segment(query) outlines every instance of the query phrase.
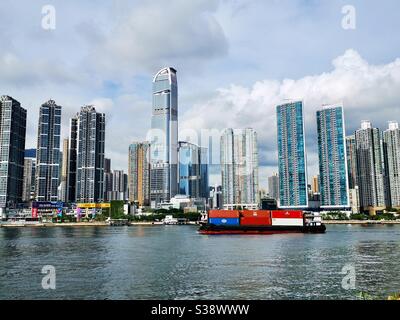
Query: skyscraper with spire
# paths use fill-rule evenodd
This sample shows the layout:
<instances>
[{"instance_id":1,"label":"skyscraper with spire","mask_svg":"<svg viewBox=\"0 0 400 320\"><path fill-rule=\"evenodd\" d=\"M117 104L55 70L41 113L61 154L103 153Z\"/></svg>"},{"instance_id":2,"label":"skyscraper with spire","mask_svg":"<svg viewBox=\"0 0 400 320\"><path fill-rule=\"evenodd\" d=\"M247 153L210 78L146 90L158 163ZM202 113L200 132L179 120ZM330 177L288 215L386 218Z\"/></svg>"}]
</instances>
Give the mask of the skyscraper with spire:
<instances>
[{"instance_id":1,"label":"skyscraper with spire","mask_svg":"<svg viewBox=\"0 0 400 320\"><path fill-rule=\"evenodd\" d=\"M178 193L178 92L176 70L171 67L167 67L160 70L155 76L153 80L153 99L152 114L150 139L150 157L151 161L150 184L150 198L153 207L160 203L168 201Z\"/></svg>"}]
</instances>

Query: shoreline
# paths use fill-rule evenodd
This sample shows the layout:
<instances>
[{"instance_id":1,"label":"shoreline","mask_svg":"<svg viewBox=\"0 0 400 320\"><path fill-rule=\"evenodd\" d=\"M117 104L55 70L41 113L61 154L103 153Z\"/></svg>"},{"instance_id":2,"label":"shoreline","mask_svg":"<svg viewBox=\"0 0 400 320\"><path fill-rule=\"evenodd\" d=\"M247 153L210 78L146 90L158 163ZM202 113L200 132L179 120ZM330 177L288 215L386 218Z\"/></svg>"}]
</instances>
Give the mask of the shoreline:
<instances>
[{"instance_id":1,"label":"shoreline","mask_svg":"<svg viewBox=\"0 0 400 320\"><path fill-rule=\"evenodd\" d=\"M20 222L22 223L0 223L0 228L11 228L34 227L43 227L41 228L48 227L52 228L55 227L109 227L110 225L105 222L82 222L52 223L48 222L44 223L26 223ZM133 222L126 226L162 226L165 225L161 222ZM198 225L193 223L189 223L185 225Z\"/></svg>"},{"instance_id":2,"label":"shoreline","mask_svg":"<svg viewBox=\"0 0 400 320\"><path fill-rule=\"evenodd\" d=\"M377 224L380 225L393 225L400 224L400 221L388 221L370 220L326 220L321 222L327 225L340 224L363 225L368 224L373 225Z\"/></svg>"}]
</instances>

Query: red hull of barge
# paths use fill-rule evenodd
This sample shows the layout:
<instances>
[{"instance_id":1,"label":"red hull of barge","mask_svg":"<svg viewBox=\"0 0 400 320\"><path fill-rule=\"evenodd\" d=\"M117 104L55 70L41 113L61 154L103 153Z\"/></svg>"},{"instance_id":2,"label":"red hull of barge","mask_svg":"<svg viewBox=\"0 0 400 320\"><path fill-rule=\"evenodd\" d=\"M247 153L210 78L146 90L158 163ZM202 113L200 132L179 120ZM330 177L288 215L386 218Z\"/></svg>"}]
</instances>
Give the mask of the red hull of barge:
<instances>
[{"instance_id":1,"label":"red hull of barge","mask_svg":"<svg viewBox=\"0 0 400 320\"><path fill-rule=\"evenodd\" d=\"M298 233L304 233L301 231L246 231L234 230L214 231L205 231L199 230L199 233L205 235L222 235L227 234L236 235L240 235L244 234L249 235L264 235L279 234Z\"/></svg>"},{"instance_id":2,"label":"red hull of barge","mask_svg":"<svg viewBox=\"0 0 400 320\"><path fill-rule=\"evenodd\" d=\"M201 226L198 232L204 235L224 235L228 234L232 235L265 235L278 234L301 233L325 233L326 229L325 225L303 226L218 226L210 224L205 225Z\"/></svg>"}]
</instances>

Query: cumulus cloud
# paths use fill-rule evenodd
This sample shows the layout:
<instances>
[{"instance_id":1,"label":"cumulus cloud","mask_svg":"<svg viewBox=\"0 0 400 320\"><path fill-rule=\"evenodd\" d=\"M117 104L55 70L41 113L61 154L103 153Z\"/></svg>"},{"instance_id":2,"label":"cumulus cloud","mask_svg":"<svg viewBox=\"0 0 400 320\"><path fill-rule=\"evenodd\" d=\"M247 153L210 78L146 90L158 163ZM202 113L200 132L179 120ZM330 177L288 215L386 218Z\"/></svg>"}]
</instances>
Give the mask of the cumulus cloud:
<instances>
[{"instance_id":1,"label":"cumulus cloud","mask_svg":"<svg viewBox=\"0 0 400 320\"><path fill-rule=\"evenodd\" d=\"M329 72L297 79L285 79L281 81L271 80L258 81L251 87L232 85L227 88L219 89L216 97L204 103L195 105L182 116L180 124L181 128L194 128L198 130L206 128L212 128L221 129L227 127L239 128L250 127L257 129L259 140L260 165L268 169L260 171L269 174L277 170L276 115L275 107L287 99L298 99L304 101L304 107L308 160L311 174L317 174L318 159L316 147L316 120L315 111L325 104L344 103L346 119L347 134L351 134L358 128L360 121L366 117L372 120L375 126L386 128L386 122L390 120L400 120L398 115L392 110L399 110L400 98L400 59L384 65L371 65L360 56L355 50L349 49L342 55L334 59L332 63L333 69ZM267 176L261 176L260 179L265 187Z\"/></svg>"}]
</instances>

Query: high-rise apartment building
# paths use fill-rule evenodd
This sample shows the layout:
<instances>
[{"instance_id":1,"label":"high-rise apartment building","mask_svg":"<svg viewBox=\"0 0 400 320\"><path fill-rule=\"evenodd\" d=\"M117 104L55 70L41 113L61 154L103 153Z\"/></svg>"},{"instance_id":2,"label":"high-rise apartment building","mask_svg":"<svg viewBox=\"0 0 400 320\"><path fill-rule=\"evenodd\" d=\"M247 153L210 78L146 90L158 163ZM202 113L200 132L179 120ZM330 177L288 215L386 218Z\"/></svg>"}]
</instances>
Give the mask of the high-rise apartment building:
<instances>
[{"instance_id":1,"label":"high-rise apartment building","mask_svg":"<svg viewBox=\"0 0 400 320\"><path fill-rule=\"evenodd\" d=\"M76 117L77 121L76 154L76 202L87 203L94 203L104 201L104 165L105 143L105 114L97 112L94 106L84 106Z\"/></svg>"},{"instance_id":2,"label":"high-rise apartment building","mask_svg":"<svg viewBox=\"0 0 400 320\"><path fill-rule=\"evenodd\" d=\"M68 188L67 192L68 196L68 202L72 203L76 201L76 191L77 157L77 145L78 139L77 141L78 133L78 115L70 119L70 133L69 140L68 163Z\"/></svg>"},{"instance_id":3,"label":"high-rise apartment building","mask_svg":"<svg viewBox=\"0 0 400 320\"><path fill-rule=\"evenodd\" d=\"M128 178L129 200L131 202L137 202L139 206L150 206L150 144L147 142L133 142L129 147L128 170Z\"/></svg>"},{"instance_id":4,"label":"high-rise apartment building","mask_svg":"<svg viewBox=\"0 0 400 320\"><path fill-rule=\"evenodd\" d=\"M278 173L274 173L272 176L268 177L268 191L269 197L277 201L279 200L279 177Z\"/></svg>"},{"instance_id":5,"label":"high-rise apartment building","mask_svg":"<svg viewBox=\"0 0 400 320\"><path fill-rule=\"evenodd\" d=\"M36 181L36 201L58 201L58 192L60 169L60 145L61 123L61 106L57 105L54 100L50 100L41 105L39 113L38 134L37 140Z\"/></svg>"},{"instance_id":6,"label":"high-rise apartment building","mask_svg":"<svg viewBox=\"0 0 400 320\"><path fill-rule=\"evenodd\" d=\"M321 207L326 208L345 208L349 207L349 198L348 175L347 167L346 146L345 129L343 107L339 105L324 106L322 110L317 111L318 150L319 158L320 189L321 199Z\"/></svg>"},{"instance_id":7,"label":"high-rise apartment building","mask_svg":"<svg viewBox=\"0 0 400 320\"><path fill-rule=\"evenodd\" d=\"M10 207L14 207L22 200L24 165L25 142L26 134L26 121L27 111L22 107L18 101L9 96L4 95L0 97L0 208Z\"/></svg>"},{"instance_id":8,"label":"high-rise apartment building","mask_svg":"<svg viewBox=\"0 0 400 320\"><path fill-rule=\"evenodd\" d=\"M383 144L385 167L385 173L387 186L388 198L388 206L396 208L400 208L400 131L398 122L389 122L389 128L384 132L383 139Z\"/></svg>"},{"instance_id":9,"label":"high-rise apartment building","mask_svg":"<svg viewBox=\"0 0 400 320\"><path fill-rule=\"evenodd\" d=\"M24 164L23 187L22 201L27 202L31 201L35 199L35 190L36 168L36 149L29 149L25 151Z\"/></svg>"},{"instance_id":10,"label":"high-rise apartment building","mask_svg":"<svg viewBox=\"0 0 400 320\"><path fill-rule=\"evenodd\" d=\"M113 170L112 175L112 187L110 192L108 192L108 197L110 201L115 200L120 200L124 201L127 200L128 190L128 175L123 172L125 171L121 170Z\"/></svg>"},{"instance_id":11,"label":"high-rise apartment building","mask_svg":"<svg viewBox=\"0 0 400 320\"><path fill-rule=\"evenodd\" d=\"M68 162L69 156L69 140L67 139L63 139L62 163L61 170L61 177L60 188L59 186L60 191L59 200L63 202L68 202L68 174L69 176L68 170L68 166L69 160Z\"/></svg>"},{"instance_id":12,"label":"high-rise apartment building","mask_svg":"<svg viewBox=\"0 0 400 320\"><path fill-rule=\"evenodd\" d=\"M280 189L279 204L280 208L304 208L308 207L308 194L307 171L305 144L304 122L303 111L303 103L300 101L277 105L277 127L278 147L279 185Z\"/></svg>"},{"instance_id":13,"label":"high-rise apartment building","mask_svg":"<svg viewBox=\"0 0 400 320\"><path fill-rule=\"evenodd\" d=\"M104 167L104 201L109 201L111 200L109 195L111 194L112 188L113 179L113 175L111 171L111 159L107 158L105 158Z\"/></svg>"},{"instance_id":14,"label":"high-rise apartment building","mask_svg":"<svg viewBox=\"0 0 400 320\"><path fill-rule=\"evenodd\" d=\"M156 206L162 202L167 202L178 193L178 92L176 70L170 67L160 70L155 76L153 80L153 100L150 145L151 172L150 173L150 191L152 206Z\"/></svg>"},{"instance_id":15,"label":"high-rise apartment building","mask_svg":"<svg viewBox=\"0 0 400 320\"><path fill-rule=\"evenodd\" d=\"M259 201L258 196L259 187L258 176L258 159L257 136L256 132L252 128L242 129L229 129L225 129L221 137L221 141L220 145L221 151L221 172L223 196L223 202L225 207L243 206L258 206Z\"/></svg>"},{"instance_id":16,"label":"high-rise apartment building","mask_svg":"<svg viewBox=\"0 0 400 320\"><path fill-rule=\"evenodd\" d=\"M360 199L360 206L362 211L369 211L370 214L375 214L376 212L385 208L385 194L384 183L383 160L381 141L381 131L377 128L373 128L370 121L362 121L360 129L356 131L355 139L356 137L357 171L357 179L359 187Z\"/></svg>"},{"instance_id":17,"label":"high-rise apartment building","mask_svg":"<svg viewBox=\"0 0 400 320\"><path fill-rule=\"evenodd\" d=\"M349 189L355 189L356 186L358 186L357 177L357 161L356 146L356 142L355 135L351 135L351 136L346 137L346 149L348 168L348 177Z\"/></svg>"}]
</instances>

